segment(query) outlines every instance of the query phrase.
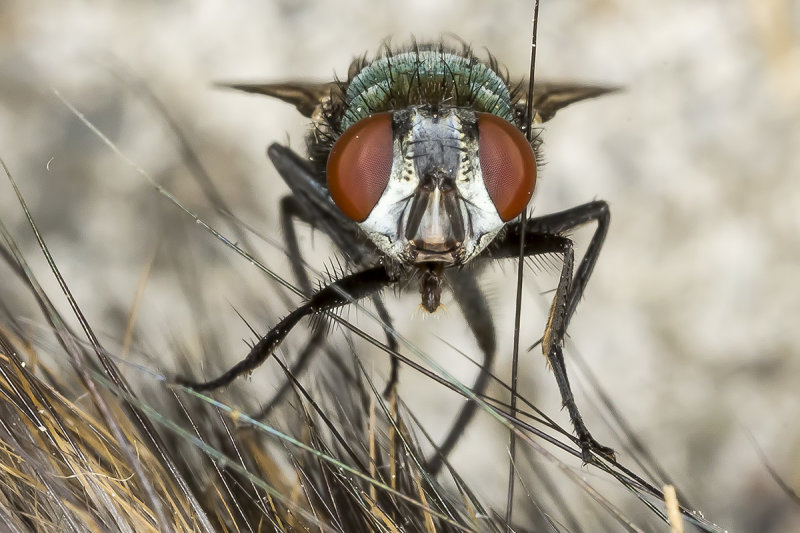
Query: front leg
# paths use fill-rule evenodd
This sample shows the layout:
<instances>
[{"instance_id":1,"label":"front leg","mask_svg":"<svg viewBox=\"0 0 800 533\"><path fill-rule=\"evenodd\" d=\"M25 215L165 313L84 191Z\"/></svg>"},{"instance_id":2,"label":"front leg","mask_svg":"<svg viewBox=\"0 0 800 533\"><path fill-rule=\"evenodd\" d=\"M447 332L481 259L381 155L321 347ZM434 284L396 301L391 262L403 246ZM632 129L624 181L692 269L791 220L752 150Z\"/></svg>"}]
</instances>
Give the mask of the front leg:
<instances>
[{"instance_id":1,"label":"front leg","mask_svg":"<svg viewBox=\"0 0 800 533\"><path fill-rule=\"evenodd\" d=\"M269 148L269 155L284 181L291 187L293 194L285 197L281 200L280 218L288 255L294 274L305 296L311 293L311 283L306 273L295 228L296 221L300 220L326 233L349 259L359 265L365 262L373 263L369 249L362 243L357 226L343 215L330 199L326 191L303 159L288 148L275 144ZM376 294L372 294L372 300L385 329L389 351L393 353L398 349L397 339L392 333L392 319L383 302ZM314 346L323 339L316 333L304 350L293 368L293 373L302 369L310 358ZM397 384L399 373L399 360L392 354L390 377L383 392L387 398ZM263 412L269 411L293 385L288 380Z\"/></svg>"},{"instance_id":2,"label":"front leg","mask_svg":"<svg viewBox=\"0 0 800 533\"><path fill-rule=\"evenodd\" d=\"M542 341L542 350L554 373L564 405L567 409L580 445L584 462L590 462L594 451L607 458L614 460L613 450L598 443L587 429L577 408L568 379L563 354L563 342L568 324L576 309L598 257L607 232L610 216L607 204L601 201L596 201L554 214L529 219L526 223L524 254L528 256L552 253L561 255L564 261L557 289L550 310ZM584 256L573 278L574 254L572 241L562 234L591 221L597 222L597 227ZM504 238L495 244L490 251L493 257L514 257L518 256L521 224L511 224Z\"/></svg>"},{"instance_id":3,"label":"front leg","mask_svg":"<svg viewBox=\"0 0 800 533\"><path fill-rule=\"evenodd\" d=\"M199 391L213 390L228 385L236 378L252 371L263 363L278 347L295 325L304 317L337 308L376 293L396 280L387 272L386 268L380 266L350 275L332 283L313 294L307 302L285 317L254 346L245 358L219 377L206 382L199 382L183 377L177 377L173 382Z\"/></svg>"},{"instance_id":4,"label":"front leg","mask_svg":"<svg viewBox=\"0 0 800 533\"><path fill-rule=\"evenodd\" d=\"M574 260L573 244L571 240L561 236L560 252L564 259L558 286L551 306L548 320L542 340L542 351L553 370L562 399L563 404L567 409L581 448L582 458L586 464L592 461L592 450L613 461L615 458L613 449L600 444L594 439L583 421L574 399L568 379L563 353L563 342L569 317L569 303L575 293L574 282L572 276Z\"/></svg>"},{"instance_id":5,"label":"front leg","mask_svg":"<svg viewBox=\"0 0 800 533\"><path fill-rule=\"evenodd\" d=\"M597 226L584 255L572 280L566 310L566 328L578 305L598 258L607 233L610 221L610 213L608 205L605 201L593 201L557 213L529 219L526 225L526 233L545 233L562 235L590 222L596 222ZM516 248L518 251L519 239L517 228Z\"/></svg>"}]
</instances>

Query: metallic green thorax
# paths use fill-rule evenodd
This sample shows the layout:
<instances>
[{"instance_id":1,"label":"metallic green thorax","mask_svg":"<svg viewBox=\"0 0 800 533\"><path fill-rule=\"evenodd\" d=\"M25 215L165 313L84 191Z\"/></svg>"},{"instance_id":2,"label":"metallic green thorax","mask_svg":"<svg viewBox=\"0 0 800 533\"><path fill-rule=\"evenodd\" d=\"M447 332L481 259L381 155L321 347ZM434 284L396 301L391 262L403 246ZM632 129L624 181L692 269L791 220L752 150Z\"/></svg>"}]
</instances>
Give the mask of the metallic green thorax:
<instances>
[{"instance_id":1,"label":"metallic green thorax","mask_svg":"<svg viewBox=\"0 0 800 533\"><path fill-rule=\"evenodd\" d=\"M485 64L470 55L466 57L439 50L413 50L378 59L367 65L351 80L346 89L345 98L346 109L341 121L342 132L358 121L373 113L420 104L441 104L469 107L476 111L492 113L512 122L514 118L514 111L510 93L506 83L500 75Z\"/></svg>"}]
</instances>

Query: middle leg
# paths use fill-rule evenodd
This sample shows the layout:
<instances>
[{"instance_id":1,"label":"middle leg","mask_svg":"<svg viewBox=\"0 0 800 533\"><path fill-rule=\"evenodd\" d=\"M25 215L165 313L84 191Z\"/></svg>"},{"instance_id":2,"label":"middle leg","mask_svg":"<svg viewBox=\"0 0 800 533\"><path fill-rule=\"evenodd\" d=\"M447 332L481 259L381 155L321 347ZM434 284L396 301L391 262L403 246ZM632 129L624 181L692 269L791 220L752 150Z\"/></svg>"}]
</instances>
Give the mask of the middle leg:
<instances>
[{"instance_id":1,"label":"middle leg","mask_svg":"<svg viewBox=\"0 0 800 533\"><path fill-rule=\"evenodd\" d=\"M311 283L306 272L295 227L298 220L315 227L315 221L324 219L324 213L312 201L303 205L295 194L282 198L280 205L280 221L292 270L304 294L310 295L312 290ZM318 327L312 337L303 349L300 355L293 365L291 371L295 376L303 371L317 348L324 339L325 328ZM392 328L391 316L378 295L372 295L372 301L383 324L387 339L387 346L391 352L396 352L398 348L397 340L391 332ZM390 376L384 391L386 398L396 385L399 372L399 361L392 355ZM266 407L260 412L260 416L268 414L292 387L291 382L286 382ZM343 251L347 257L359 257L359 252L356 243L352 242L352 249L344 249ZM348 228L338 227L338 223L335 219L329 224L338 229L337 234L341 236ZM323 225L323 230L327 229L327 225ZM310 214L319 211L316 215Z\"/></svg>"}]
</instances>

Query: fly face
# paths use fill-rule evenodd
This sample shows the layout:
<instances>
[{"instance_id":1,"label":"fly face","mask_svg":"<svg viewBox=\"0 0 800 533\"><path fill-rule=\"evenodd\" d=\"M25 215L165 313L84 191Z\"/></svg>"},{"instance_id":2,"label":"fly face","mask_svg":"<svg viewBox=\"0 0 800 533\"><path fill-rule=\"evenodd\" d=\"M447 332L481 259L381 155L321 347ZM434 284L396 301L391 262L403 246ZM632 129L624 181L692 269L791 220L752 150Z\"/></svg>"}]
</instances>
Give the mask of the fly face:
<instances>
[{"instance_id":1,"label":"fly face","mask_svg":"<svg viewBox=\"0 0 800 533\"><path fill-rule=\"evenodd\" d=\"M495 115L475 112L471 109L428 104L369 116L349 128L333 147L327 163L327 181L332 198L344 213L356 221L377 247L390 258L405 264L441 263L445 266L460 266L479 254L508 221L519 214L532 196L536 173L534 152L521 133L509 123Z\"/></svg>"}]
</instances>

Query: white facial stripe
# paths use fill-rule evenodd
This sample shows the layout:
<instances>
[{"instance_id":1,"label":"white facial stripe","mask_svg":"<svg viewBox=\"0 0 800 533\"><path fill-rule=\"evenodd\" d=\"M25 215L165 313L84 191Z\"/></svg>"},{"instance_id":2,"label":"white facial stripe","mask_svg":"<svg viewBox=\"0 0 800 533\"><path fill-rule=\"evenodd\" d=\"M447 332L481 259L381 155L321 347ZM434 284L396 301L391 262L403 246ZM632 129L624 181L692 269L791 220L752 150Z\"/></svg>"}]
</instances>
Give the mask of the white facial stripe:
<instances>
[{"instance_id":1,"label":"white facial stripe","mask_svg":"<svg viewBox=\"0 0 800 533\"><path fill-rule=\"evenodd\" d=\"M394 259L402 261L402 254L406 247L403 228L399 221L407 219L407 211L411 200L419 184L419 179L414 172L413 159L413 153L403 154L401 147L401 139L395 138L393 144L393 162L389 180L383 194L371 212L367 219L362 222L360 226L381 251Z\"/></svg>"},{"instance_id":2,"label":"white facial stripe","mask_svg":"<svg viewBox=\"0 0 800 533\"><path fill-rule=\"evenodd\" d=\"M494 237L505 224L501 218L486 188L483 178L476 143L475 149L470 151L470 160L468 165L462 165L456 184L462 199L462 208L465 212L463 216L467 227L467 234L473 237L465 239L465 262L479 253L492 241Z\"/></svg>"}]
</instances>

